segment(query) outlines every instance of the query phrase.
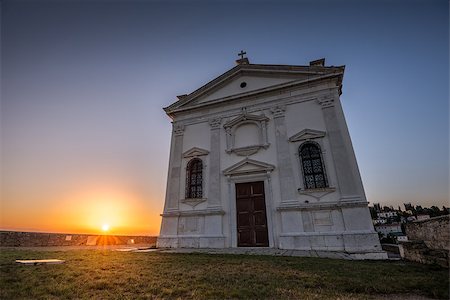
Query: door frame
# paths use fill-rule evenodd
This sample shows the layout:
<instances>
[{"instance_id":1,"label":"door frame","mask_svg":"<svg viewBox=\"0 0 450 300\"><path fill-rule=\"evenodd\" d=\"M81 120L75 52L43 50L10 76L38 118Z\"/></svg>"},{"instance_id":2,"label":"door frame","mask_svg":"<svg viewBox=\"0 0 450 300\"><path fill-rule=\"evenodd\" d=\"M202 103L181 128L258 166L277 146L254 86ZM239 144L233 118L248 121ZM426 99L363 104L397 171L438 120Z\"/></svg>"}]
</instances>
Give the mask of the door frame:
<instances>
[{"instance_id":1,"label":"door frame","mask_svg":"<svg viewBox=\"0 0 450 300\"><path fill-rule=\"evenodd\" d=\"M247 183L259 181L264 181L264 189L268 232L269 248L275 248L276 242L276 229L274 217L275 213L275 208L273 205L273 196L270 172L265 173L267 174L244 175L240 176L228 176L228 194L230 211L229 212L229 231L230 235L228 243L229 247L237 248L237 220L236 197L236 183ZM261 249L266 247L257 247ZM249 247L241 247L245 249Z\"/></svg>"}]
</instances>

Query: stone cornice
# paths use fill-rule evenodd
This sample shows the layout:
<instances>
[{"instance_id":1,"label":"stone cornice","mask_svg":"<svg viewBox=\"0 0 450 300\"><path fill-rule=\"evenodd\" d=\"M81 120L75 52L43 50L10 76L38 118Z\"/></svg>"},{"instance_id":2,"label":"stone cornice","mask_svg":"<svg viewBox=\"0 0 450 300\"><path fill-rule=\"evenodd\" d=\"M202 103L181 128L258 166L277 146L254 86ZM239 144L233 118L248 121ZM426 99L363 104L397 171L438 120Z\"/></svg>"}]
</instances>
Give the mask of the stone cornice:
<instances>
[{"instance_id":1,"label":"stone cornice","mask_svg":"<svg viewBox=\"0 0 450 300\"><path fill-rule=\"evenodd\" d=\"M220 115L223 119L228 118L232 118L238 115L242 112L242 108L233 108L231 109L225 109L219 113L215 112L211 113L205 112L205 114L200 117L198 116L184 118L180 119L186 125L198 124L206 122L210 118L214 118ZM293 104L313 101L317 101L317 96L312 95L316 93L310 93L305 96L295 95L286 96L281 98L279 96L276 101L279 105L283 105L288 106ZM254 104L246 104L247 111L256 113L261 111L273 109L274 100L270 98L266 98L268 99L260 103ZM327 88L323 90L329 90Z\"/></svg>"},{"instance_id":2,"label":"stone cornice","mask_svg":"<svg viewBox=\"0 0 450 300\"><path fill-rule=\"evenodd\" d=\"M172 117L174 113L186 111L219 104L228 101L232 101L254 96L260 96L260 95L278 91L284 89L289 89L303 86L304 85L308 86L315 82L318 82L322 80L337 78L337 83L342 79L338 78L343 76L343 72L335 73L323 75L307 79L297 80L292 81L285 83L279 84L256 90L244 93L241 93L207 101L198 104L186 105L190 100L186 96L182 101L186 103L179 103L181 100L168 107L164 108L165 112Z\"/></svg>"},{"instance_id":3,"label":"stone cornice","mask_svg":"<svg viewBox=\"0 0 450 300\"><path fill-rule=\"evenodd\" d=\"M330 67L312 66L279 65L257 64L240 64L222 74L188 95L183 95L179 97L179 100L164 109L167 113L177 107L182 106L194 99L210 91L220 85L224 82L240 74L256 74L260 73L275 76L286 74L287 75L296 74L315 75L338 74L343 77L343 73L345 69L345 66ZM341 77L339 84L340 85L342 81Z\"/></svg>"},{"instance_id":4,"label":"stone cornice","mask_svg":"<svg viewBox=\"0 0 450 300\"><path fill-rule=\"evenodd\" d=\"M257 101L253 101L253 98L242 99L246 101L245 105L248 114L269 110L272 109L274 105L274 101L279 105L283 105L287 106L300 103L311 102L309 101L317 102L317 94L325 94L330 93L330 87L324 87L318 90L311 91L304 93L289 93L272 95L265 97L258 98ZM181 122L185 125L200 124L208 121L208 119L220 116L223 119L232 118L242 113L242 108L234 107L229 109L225 106L220 112L210 112L208 107L200 108L199 111L204 110L200 115L194 115L187 111L185 114L177 116L177 121Z\"/></svg>"},{"instance_id":5,"label":"stone cornice","mask_svg":"<svg viewBox=\"0 0 450 300\"><path fill-rule=\"evenodd\" d=\"M221 209L204 209L200 210L182 211L176 210L178 211L168 211L160 215L163 217L169 217L188 216L196 216L215 215L224 215L225 213L226 212Z\"/></svg>"},{"instance_id":6,"label":"stone cornice","mask_svg":"<svg viewBox=\"0 0 450 300\"><path fill-rule=\"evenodd\" d=\"M313 203L309 203L305 204L299 203L295 203L287 205L281 205L277 207L277 211L303 210L321 210L341 208L362 207L367 207L369 202L361 201L352 201L350 202L340 201L338 202L333 202Z\"/></svg>"}]
</instances>

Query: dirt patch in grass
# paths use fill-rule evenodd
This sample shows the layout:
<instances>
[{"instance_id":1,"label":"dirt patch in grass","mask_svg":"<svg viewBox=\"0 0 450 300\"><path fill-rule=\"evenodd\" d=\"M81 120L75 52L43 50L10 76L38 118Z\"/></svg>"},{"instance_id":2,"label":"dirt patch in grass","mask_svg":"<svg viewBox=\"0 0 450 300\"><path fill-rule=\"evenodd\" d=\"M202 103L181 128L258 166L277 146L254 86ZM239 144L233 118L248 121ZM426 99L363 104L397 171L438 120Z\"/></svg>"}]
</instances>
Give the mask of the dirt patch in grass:
<instances>
[{"instance_id":1,"label":"dirt patch in grass","mask_svg":"<svg viewBox=\"0 0 450 300\"><path fill-rule=\"evenodd\" d=\"M449 274L447 270L440 267L401 262L379 261L351 261L315 258L266 256L190 254L116 252L105 250L87 250L44 252L39 251L2 249L0 255L0 299L7 299L148 299L163 298L218 299L256 299L267 298L288 299L389 299L390 295L402 300L415 296L448 299ZM57 265L23 266L15 263L15 259L44 259L53 258L66 260L65 264Z\"/></svg>"}]
</instances>

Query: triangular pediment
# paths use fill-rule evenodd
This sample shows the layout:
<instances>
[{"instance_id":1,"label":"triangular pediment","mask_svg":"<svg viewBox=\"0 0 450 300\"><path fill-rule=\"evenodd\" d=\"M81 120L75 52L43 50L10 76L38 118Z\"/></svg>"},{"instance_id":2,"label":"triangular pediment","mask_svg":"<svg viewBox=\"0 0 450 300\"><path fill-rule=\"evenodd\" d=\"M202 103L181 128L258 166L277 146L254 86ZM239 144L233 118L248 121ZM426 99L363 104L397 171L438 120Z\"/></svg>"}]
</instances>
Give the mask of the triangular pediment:
<instances>
[{"instance_id":1,"label":"triangular pediment","mask_svg":"<svg viewBox=\"0 0 450 300\"><path fill-rule=\"evenodd\" d=\"M312 129L305 129L301 131L294 135L289 138L289 141L292 142L304 141L313 139L320 138L324 137L326 133L323 131L316 130Z\"/></svg>"},{"instance_id":2,"label":"triangular pediment","mask_svg":"<svg viewBox=\"0 0 450 300\"><path fill-rule=\"evenodd\" d=\"M186 158L202 156L210 154L209 153L209 151L201 148L195 147L194 147L189 150L183 153L183 157Z\"/></svg>"},{"instance_id":3,"label":"triangular pediment","mask_svg":"<svg viewBox=\"0 0 450 300\"><path fill-rule=\"evenodd\" d=\"M214 100L232 96L241 95L265 89L282 84L301 79L308 79L308 74L297 74L281 76L280 77L261 74L248 74L241 72L230 79L224 81L219 85L200 96L190 103L196 105L209 102Z\"/></svg>"},{"instance_id":4,"label":"triangular pediment","mask_svg":"<svg viewBox=\"0 0 450 300\"><path fill-rule=\"evenodd\" d=\"M250 96L310 82L316 80L334 77L338 77L339 86L343 75L344 67L331 67L275 65L242 64L231 69L188 95L177 96L179 100L164 109L168 115L178 111L183 111L191 109L219 103L237 98Z\"/></svg>"},{"instance_id":5,"label":"triangular pediment","mask_svg":"<svg viewBox=\"0 0 450 300\"><path fill-rule=\"evenodd\" d=\"M229 176L243 175L259 173L263 173L270 172L274 170L275 166L262 162L247 158L231 166L223 171L224 175Z\"/></svg>"}]
</instances>

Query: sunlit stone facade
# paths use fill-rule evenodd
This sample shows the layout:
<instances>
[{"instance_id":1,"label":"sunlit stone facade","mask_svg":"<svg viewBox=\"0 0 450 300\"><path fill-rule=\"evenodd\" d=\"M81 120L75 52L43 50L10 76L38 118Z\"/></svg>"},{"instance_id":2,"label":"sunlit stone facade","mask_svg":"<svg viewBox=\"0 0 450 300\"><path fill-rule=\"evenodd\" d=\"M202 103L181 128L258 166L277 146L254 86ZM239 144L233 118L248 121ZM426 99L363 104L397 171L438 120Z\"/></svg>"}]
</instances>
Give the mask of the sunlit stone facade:
<instances>
[{"instance_id":1,"label":"sunlit stone facade","mask_svg":"<svg viewBox=\"0 0 450 300\"><path fill-rule=\"evenodd\" d=\"M173 119L173 126L166 196L158 247L218 248L253 247L306 250L343 251L361 258L385 258L373 228L361 179L340 101L344 67L326 67L323 60L312 61L308 66L250 64L246 57L237 61L236 66L188 95L178 96L178 100L164 110Z\"/></svg>"}]
</instances>

